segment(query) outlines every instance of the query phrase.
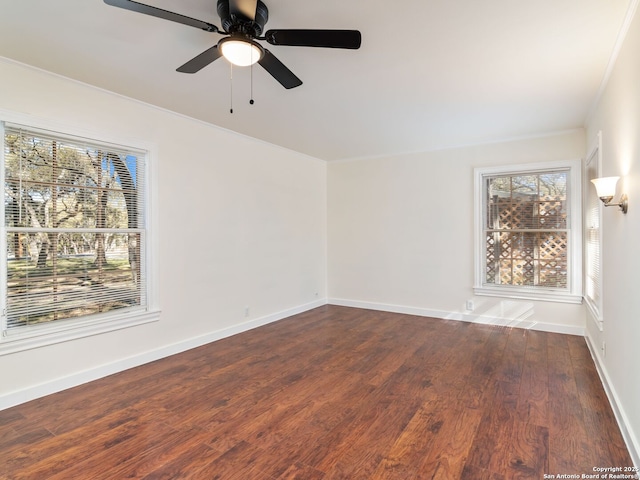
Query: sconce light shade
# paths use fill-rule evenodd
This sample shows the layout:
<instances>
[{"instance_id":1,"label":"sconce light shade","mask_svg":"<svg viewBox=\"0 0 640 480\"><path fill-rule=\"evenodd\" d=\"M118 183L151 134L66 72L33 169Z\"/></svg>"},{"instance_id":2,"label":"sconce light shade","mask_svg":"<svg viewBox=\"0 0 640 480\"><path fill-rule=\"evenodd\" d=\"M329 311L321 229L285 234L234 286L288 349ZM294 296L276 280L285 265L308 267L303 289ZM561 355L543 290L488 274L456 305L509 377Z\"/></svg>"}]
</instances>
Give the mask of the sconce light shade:
<instances>
[{"instance_id":1,"label":"sconce light shade","mask_svg":"<svg viewBox=\"0 0 640 480\"><path fill-rule=\"evenodd\" d=\"M606 207L613 206L619 206L623 213L627 213L628 207L628 197L624 194L622 195L619 203L611 203L615 195L617 183L620 177L617 176L605 177L593 179L590 181L594 184L598 196Z\"/></svg>"},{"instance_id":2,"label":"sconce light shade","mask_svg":"<svg viewBox=\"0 0 640 480\"><path fill-rule=\"evenodd\" d=\"M611 199L615 196L616 188L617 183L620 177L616 176L608 177L597 178L590 181L595 185L598 197L603 198L603 197Z\"/></svg>"}]
</instances>

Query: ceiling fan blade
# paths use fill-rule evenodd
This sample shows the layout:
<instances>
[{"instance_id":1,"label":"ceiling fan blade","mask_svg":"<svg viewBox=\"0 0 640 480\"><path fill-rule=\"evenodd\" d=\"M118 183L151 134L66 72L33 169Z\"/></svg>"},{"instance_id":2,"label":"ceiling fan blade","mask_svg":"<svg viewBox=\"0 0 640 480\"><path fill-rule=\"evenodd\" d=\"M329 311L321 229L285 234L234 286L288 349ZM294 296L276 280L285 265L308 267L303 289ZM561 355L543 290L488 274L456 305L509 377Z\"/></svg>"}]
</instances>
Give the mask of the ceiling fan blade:
<instances>
[{"instance_id":1,"label":"ceiling fan blade","mask_svg":"<svg viewBox=\"0 0 640 480\"><path fill-rule=\"evenodd\" d=\"M219 29L215 25L199 20L179 14L155 7L147 5L131 0L103 0L106 4L132 11L145 14L156 17L190 26L211 32L219 32Z\"/></svg>"},{"instance_id":2,"label":"ceiling fan blade","mask_svg":"<svg viewBox=\"0 0 640 480\"><path fill-rule=\"evenodd\" d=\"M177 71L183 73L195 73L213 62L223 55L221 53L216 44L215 45L194 58L187 62L183 65L178 68Z\"/></svg>"},{"instance_id":3,"label":"ceiling fan blade","mask_svg":"<svg viewBox=\"0 0 640 480\"><path fill-rule=\"evenodd\" d=\"M293 29L286 29L282 30L270 30L266 32L265 37L267 42L273 45L300 46L353 49L358 49L361 45L361 33L356 30L315 30Z\"/></svg>"},{"instance_id":4,"label":"ceiling fan blade","mask_svg":"<svg viewBox=\"0 0 640 480\"><path fill-rule=\"evenodd\" d=\"M229 0L229 5L230 13L235 15L240 14L250 20L254 20L256 15L257 4L257 0Z\"/></svg>"},{"instance_id":5,"label":"ceiling fan blade","mask_svg":"<svg viewBox=\"0 0 640 480\"><path fill-rule=\"evenodd\" d=\"M258 63L279 82L284 88L289 89L302 85L302 81L272 54L269 50L265 49L263 57Z\"/></svg>"}]
</instances>

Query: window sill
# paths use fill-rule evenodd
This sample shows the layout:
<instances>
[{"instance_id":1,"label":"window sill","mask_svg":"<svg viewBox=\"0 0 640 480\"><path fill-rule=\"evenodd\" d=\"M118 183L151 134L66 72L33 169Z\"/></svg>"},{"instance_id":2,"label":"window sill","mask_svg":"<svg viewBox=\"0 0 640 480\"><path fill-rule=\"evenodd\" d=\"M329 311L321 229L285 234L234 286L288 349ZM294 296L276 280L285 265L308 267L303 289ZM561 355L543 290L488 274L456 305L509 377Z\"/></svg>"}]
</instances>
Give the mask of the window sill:
<instances>
[{"instance_id":1,"label":"window sill","mask_svg":"<svg viewBox=\"0 0 640 480\"><path fill-rule=\"evenodd\" d=\"M109 316L101 319L93 319L82 322L76 321L62 322L58 325L45 325L20 332L12 332L0 338L0 356L19 352L27 350L109 332L130 327L158 321L160 317L160 309L146 312L132 312L125 314Z\"/></svg>"},{"instance_id":2,"label":"window sill","mask_svg":"<svg viewBox=\"0 0 640 480\"><path fill-rule=\"evenodd\" d=\"M488 296L518 299L577 304L581 304L583 299L581 294L579 295L551 290L538 289L534 290L525 288L511 287L492 287L484 286L482 287L474 287L474 294L481 296Z\"/></svg>"}]
</instances>

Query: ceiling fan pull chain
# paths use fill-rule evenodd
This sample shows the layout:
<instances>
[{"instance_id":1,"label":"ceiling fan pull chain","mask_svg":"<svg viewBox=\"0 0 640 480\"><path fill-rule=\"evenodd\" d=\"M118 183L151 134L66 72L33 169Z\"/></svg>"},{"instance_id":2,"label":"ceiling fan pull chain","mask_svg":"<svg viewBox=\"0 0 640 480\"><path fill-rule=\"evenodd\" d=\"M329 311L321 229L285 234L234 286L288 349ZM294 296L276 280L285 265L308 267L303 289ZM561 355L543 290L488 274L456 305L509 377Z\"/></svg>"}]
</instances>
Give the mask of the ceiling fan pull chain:
<instances>
[{"instance_id":1,"label":"ceiling fan pull chain","mask_svg":"<svg viewBox=\"0 0 640 480\"><path fill-rule=\"evenodd\" d=\"M253 93L253 64L251 64L250 69L250 102L249 100L250 105L253 105L254 104Z\"/></svg>"},{"instance_id":2,"label":"ceiling fan pull chain","mask_svg":"<svg viewBox=\"0 0 640 480\"><path fill-rule=\"evenodd\" d=\"M230 64L230 113L233 114L233 64Z\"/></svg>"}]
</instances>

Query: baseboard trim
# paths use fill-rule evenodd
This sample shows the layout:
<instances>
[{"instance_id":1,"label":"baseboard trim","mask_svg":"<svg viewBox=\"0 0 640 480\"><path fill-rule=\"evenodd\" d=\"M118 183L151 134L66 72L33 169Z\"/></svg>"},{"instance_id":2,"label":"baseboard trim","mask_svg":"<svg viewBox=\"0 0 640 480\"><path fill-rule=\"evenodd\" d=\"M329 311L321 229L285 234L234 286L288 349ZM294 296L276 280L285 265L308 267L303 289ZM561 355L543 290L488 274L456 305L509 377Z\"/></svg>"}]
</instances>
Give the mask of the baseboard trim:
<instances>
[{"instance_id":1,"label":"baseboard trim","mask_svg":"<svg viewBox=\"0 0 640 480\"><path fill-rule=\"evenodd\" d=\"M606 368L598 352L593 343L593 339L587 334L585 338L598 372L608 398L627 447L635 467L640 468L640 441L634 433L628 426L630 424L627 416L620 402L616 391L613 387Z\"/></svg>"},{"instance_id":2,"label":"baseboard trim","mask_svg":"<svg viewBox=\"0 0 640 480\"><path fill-rule=\"evenodd\" d=\"M327 304L326 299L322 299L251 320L246 322L168 345L97 367L93 368L0 396L0 410L6 409L45 396L95 380L132 368L176 354L283 319Z\"/></svg>"},{"instance_id":3,"label":"baseboard trim","mask_svg":"<svg viewBox=\"0 0 640 480\"><path fill-rule=\"evenodd\" d=\"M499 309L489 309L479 313L437 310L425 308L345 299L337 298L328 298L327 304L398 313L449 320L461 321L491 325L543 331L553 333L559 333L580 336L585 336L585 327L535 322L530 318L533 313L530 302L522 301L503 301Z\"/></svg>"}]
</instances>

